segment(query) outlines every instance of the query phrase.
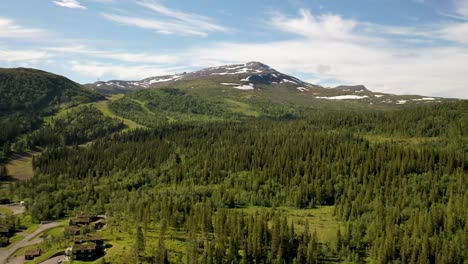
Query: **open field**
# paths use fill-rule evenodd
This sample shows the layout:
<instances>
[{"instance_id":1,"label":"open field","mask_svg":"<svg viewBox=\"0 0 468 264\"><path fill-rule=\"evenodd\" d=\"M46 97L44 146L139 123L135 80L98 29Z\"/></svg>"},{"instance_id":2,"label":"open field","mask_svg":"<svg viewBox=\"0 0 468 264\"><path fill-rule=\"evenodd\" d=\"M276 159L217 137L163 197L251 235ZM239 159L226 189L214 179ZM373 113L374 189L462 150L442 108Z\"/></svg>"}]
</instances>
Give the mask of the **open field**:
<instances>
[{"instance_id":1,"label":"open field","mask_svg":"<svg viewBox=\"0 0 468 264\"><path fill-rule=\"evenodd\" d=\"M33 156L39 155L41 153L37 151L32 151L26 153L16 154L12 156L11 160L7 165L7 169L9 174L12 178L14 180L18 180L20 181L29 179L33 177L33 173L32 162Z\"/></svg>"}]
</instances>

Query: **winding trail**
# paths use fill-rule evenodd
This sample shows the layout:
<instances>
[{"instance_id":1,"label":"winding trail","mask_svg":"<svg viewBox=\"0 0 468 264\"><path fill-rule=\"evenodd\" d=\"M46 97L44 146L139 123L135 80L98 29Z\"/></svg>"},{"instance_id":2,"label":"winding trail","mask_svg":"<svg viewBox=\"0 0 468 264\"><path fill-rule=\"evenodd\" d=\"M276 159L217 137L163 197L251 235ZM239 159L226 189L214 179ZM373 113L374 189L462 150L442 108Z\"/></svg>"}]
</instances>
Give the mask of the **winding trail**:
<instances>
[{"instance_id":1,"label":"winding trail","mask_svg":"<svg viewBox=\"0 0 468 264\"><path fill-rule=\"evenodd\" d=\"M50 222L52 223L42 224L32 233L27 235L20 241L15 244L15 245L8 249L5 249L1 248L0 251L0 264L4 264L8 263L7 261L11 255L12 255L18 250L22 248L40 243L42 240L42 238L40 238L33 240L32 239L46 230L60 226L63 223L57 222ZM23 234L25 233L21 233L19 234Z\"/></svg>"}]
</instances>

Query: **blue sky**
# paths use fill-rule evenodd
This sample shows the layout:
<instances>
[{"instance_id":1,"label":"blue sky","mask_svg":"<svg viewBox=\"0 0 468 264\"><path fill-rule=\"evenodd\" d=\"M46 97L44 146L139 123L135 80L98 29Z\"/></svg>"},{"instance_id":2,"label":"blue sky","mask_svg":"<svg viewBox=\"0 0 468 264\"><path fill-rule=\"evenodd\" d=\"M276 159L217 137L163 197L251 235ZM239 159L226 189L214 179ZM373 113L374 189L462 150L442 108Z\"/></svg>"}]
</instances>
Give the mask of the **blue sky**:
<instances>
[{"instance_id":1,"label":"blue sky","mask_svg":"<svg viewBox=\"0 0 468 264\"><path fill-rule=\"evenodd\" d=\"M165 0L1 0L0 5L0 67L33 67L64 75L80 83L114 79L136 80L151 76L169 74L226 64L260 61L288 74L294 75L306 81L327 86L343 84L363 84L375 91L395 93L468 98L468 0L297 0L239 0L235 1L201 0L193 1Z\"/></svg>"}]
</instances>

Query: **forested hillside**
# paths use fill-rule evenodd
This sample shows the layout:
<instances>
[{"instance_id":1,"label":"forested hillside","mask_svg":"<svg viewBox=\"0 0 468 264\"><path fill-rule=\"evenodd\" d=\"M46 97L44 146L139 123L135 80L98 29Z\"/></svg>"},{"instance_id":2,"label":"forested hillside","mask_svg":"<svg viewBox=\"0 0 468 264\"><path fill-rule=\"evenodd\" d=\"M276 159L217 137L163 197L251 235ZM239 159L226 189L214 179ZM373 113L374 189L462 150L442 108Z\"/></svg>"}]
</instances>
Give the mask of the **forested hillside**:
<instances>
[{"instance_id":1,"label":"forested hillside","mask_svg":"<svg viewBox=\"0 0 468 264\"><path fill-rule=\"evenodd\" d=\"M94 92L85 89L78 84L69 80L64 77L33 69L19 68L17 69L0 69L0 92L2 96L0 98L0 115L5 115L19 111L24 112L30 112L53 111L55 107L65 103L75 105L81 103L104 98L102 96Z\"/></svg>"},{"instance_id":2,"label":"forested hillside","mask_svg":"<svg viewBox=\"0 0 468 264\"><path fill-rule=\"evenodd\" d=\"M10 153L13 145L21 135L28 133L39 128L43 121L43 116L52 115L61 109L67 108L82 104L104 99L102 95L87 89L80 85L64 77L45 72L38 70L22 68L15 69L0 69L0 144L1 148L0 153L0 164ZM26 146L22 143L16 147L21 151Z\"/></svg>"},{"instance_id":3,"label":"forested hillside","mask_svg":"<svg viewBox=\"0 0 468 264\"><path fill-rule=\"evenodd\" d=\"M152 263L289 263L325 263L346 261L356 263L464 263L468 258L468 191L468 103L459 102L384 112L369 111L355 112L316 111L286 119L271 117L224 121L162 123L150 129L139 129L104 137L88 147L53 147L33 160L35 175L31 180L14 185L5 195L32 201L31 214L36 221L61 218L74 212L87 211L106 214L112 219L111 230L120 226L138 226L140 231L127 231L141 243L133 250L122 251L118 257L122 264L137 261ZM317 238L322 235L306 215L302 218L292 217L285 208L307 212L325 206L333 206L334 218L339 223L330 241ZM155 99L158 108L173 112L190 112L189 106L172 106L168 100ZM155 248L146 247L141 242L143 234L150 234L155 227L159 233L157 242L148 240ZM143 106L127 99L129 104L142 107L141 111L151 110L151 105ZM204 112L218 114L218 108L202 108ZM110 232L109 243L120 243L114 237ZM157 96L178 91L162 90ZM183 232L183 237L174 236L174 232ZM125 228L111 232L127 232Z\"/></svg>"}]
</instances>

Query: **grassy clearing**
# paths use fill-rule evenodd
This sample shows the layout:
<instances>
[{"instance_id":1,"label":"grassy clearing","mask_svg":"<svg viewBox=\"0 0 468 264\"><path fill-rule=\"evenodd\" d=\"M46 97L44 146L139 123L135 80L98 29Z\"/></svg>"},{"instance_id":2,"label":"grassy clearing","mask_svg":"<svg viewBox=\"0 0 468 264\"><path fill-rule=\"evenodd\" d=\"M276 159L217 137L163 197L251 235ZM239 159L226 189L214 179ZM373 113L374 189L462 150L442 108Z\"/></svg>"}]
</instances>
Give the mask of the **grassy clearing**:
<instances>
[{"instance_id":1,"label":"grassy clearing","mask_svg":"<svg viewBox=\"0 0 468 264\"><path fill-rule=\"evenodd\" d=\"M21 226L25 228L24 233L29 234L33 233L39 226L39 224L35 223L33 223L31 216L28 214L26 214L21 217L20 218Z\"/></svg>"},{"instance_id":2,"label":"grassy clearing","mask_svg":"<svg viewBox=\"0 0 468 264\"><path fill-rule=\"evenodd\" d=\"M105 230L99 231L96 234L106 239L111 247L109 248L105 257L107 263L126 263L126 260L131 262L135 242L136 226L128 224L128 222L122 219L109 223ZM168 252L171 263L177 263L180 257L184 256L186 253L186 247L185 242L187 238L187 233L185 231L168 227L165 236L165 246ZM146 242L146 251L143 257L147 257L153 254L158 245L160 237L160 224L155 224L155 225L144 228L144 234ZM95 261L99 263L99 260Z\"/></svg>"},{"instance_id":3,"label":"grassy clearing","mask_svg":"<svg viewBox=\"0 0 468 264\"><path fill-rule=\"evenodd\" d=\"M253 110L251 106L248 104L232 100L228 99L225 99L225 101L229 103L232 107L230 109L231 111L243 114L248 116L259 117L260 115L260 113Z\"/></svg>"},{"instance_id":4,"label":"grassy clearing","mask_svg":"<svg viewBox=\"0 0 468 264\"><path fill-rule=\"evenodd\" d=\"M54 227L56 228L49 229L39 234L32 238L32 240L34 240L38 239L42 237L45 237L58 236L63 234L64 228L63 226L58 226L60 227Z\"/></svg>"},{"instance_id":5,"label":"grassy clearing","mask_svg":"<svg viewBox=\"0 0 468 264\"><path fill-rule=\"evenodd\" d=\"M13 211L9 209L4 207L0 207L0 214L8 215L9 216L13 215Z\"/></svg>"},{"instance_id":6,"label":"grassy clearing","mask_svg":"<svg viewBox=\"0 0 468 264\"><path fill-rule=\"evenodd\" d=\"M25 180L30 179L33 177L33 173L32 162L33 156L37 155L41 152L37 152L34 151L26 153L19 155L17 155L13 156L12 160L7 164L7 169L9 173L10 176L15 180Z\"/></svg>"},{"instance_id":7,"label":"grassy clearing","mask_svg":"<svg viewBox=\"0 0 468 264\"><path fill-rule=\"evenodd\" d=\"M25 261L25 263L30 264L28 263L35 264L41 263L47 260L55 255L60 253L64 251L65 250L59 249L54 249L56 250L51 250L34 259L34 260L29 261ZM24 255L24 252L21 254ZM35 247L30 247L33 248ZM72 262L75 263L77 262Z\"/></svg>"},{"instance_id":8,"label":"grassy clearing","mask_svg":"<svg viewBox=\"0 0 468 264\"><path fill-rule=\"evenodd\" d=\"M278 208L250 207L231 210L239 210L248 214L254 214L258 212L268 212L277 213L288 217L290 223L294 223L296 232L301 233L305 231L305 226L308 225L310 232L316 232L320 242L332 245L337 241L337 232L340 227L340 222L333 216L334 206L325 206L314 209L298 209L282 207ZM118 219L109 224L106 230L97 232L104 237L112 246L108 251L105 257L107 263L125 263L126 260L130 261L135 241L136 226L130 224L124 219ZM168 228L165 237L165 244L171 263L179 263L180 260L186 261L187 247L186 241L188 239L186 230L180 229ZM143 228L146 242L146 251L144 255L146 257L151 255L157 247L160 237L160 225L156 224L149 227ZM93 263L98 263L99 260Z\"/></svg>"},{"instance_id":9,"label":"grassy clearing","mask_svg":"<svg viewBox=\"0 0 468 264\"><path fill-rule=\"evenodd\" d=\"M296 232L301 233L305 231L305 226L308 225L310 232L316 231L317 233L318 240L323 243L334 243L337 239L337 232L340 227L340 222L336 220L333 214L334 208L333 206L322 206L315 209L299 209L283 207L275 208L251 207L241 209L237 209L249 214L254 214L258 212L268 212L279 213L284 216L287 216L290 223L294 223Z\"/></svg>"}]
</instances>

